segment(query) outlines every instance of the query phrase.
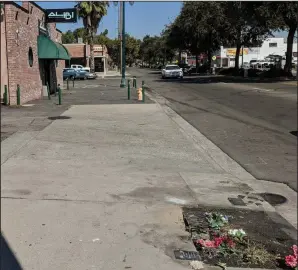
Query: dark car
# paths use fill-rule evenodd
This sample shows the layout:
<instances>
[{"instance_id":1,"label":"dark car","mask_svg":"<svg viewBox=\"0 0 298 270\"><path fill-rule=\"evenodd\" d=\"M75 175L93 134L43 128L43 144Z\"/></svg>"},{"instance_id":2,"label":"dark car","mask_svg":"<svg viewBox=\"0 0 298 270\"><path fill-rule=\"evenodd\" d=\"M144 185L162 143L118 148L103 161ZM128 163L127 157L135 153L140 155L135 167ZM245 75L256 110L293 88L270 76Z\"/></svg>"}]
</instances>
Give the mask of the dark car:
<instances>
[{"instance_id":1,"label":"dark car","mask_svg":"<svg viewBox=\"0 0 298 270\"><path fill-rule=\"evenodd\" d=\"M65 68L67 69L63 69L63 80L75 80L77 76L77 71L75 69L69 68Z\"/></svg>"},{"instance_id":2,"label":"dark car","mask_svg":"<svg viewBox=\"0 0 298 270\"><path fill-rule=\"evenodd\" d=\"M185 63L181 63L177 65L181 68L182 68L184 76L186 73L187 75L187 70L191 67L187 64Z\"/></svg>"},{"instance_id":3,"label":"dark car","mask_svg":"<svg viewBox=\"0 0 298 270\"><path fill-rule=\"evenodd\" d=\"M190 75L194 73L196 73L196 66L190 66L184 69L185 76L186 75Z\"/></svg>"}]
</instances>

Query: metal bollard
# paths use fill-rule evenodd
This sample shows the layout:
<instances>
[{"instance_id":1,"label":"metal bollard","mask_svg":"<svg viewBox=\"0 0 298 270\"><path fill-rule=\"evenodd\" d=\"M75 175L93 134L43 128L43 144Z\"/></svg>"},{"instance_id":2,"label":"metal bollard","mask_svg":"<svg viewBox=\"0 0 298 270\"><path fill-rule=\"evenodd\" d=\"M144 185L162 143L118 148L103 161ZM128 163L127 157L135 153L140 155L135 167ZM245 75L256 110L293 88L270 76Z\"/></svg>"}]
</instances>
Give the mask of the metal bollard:
<instances>
[{"instance_id":1,"label":"metal bollard","mask_svg":"<svg viewBox=\"0 0 298 270\"><path fill-rule=\"evenodd\" d=\"M4 95L3 100L4 98L4 104L7 105L8 105L8 92L7 85L5 85L4 88Z\"/></svg>"},{"instance_id":2,"label":"metal bollard","mask_svg":"<svg viewBox=\"0 0 298 270\"><path fill-rule=\"evenodd\" d=\"M134 80L134 86L132 87L137 88L137 83L135 75L133 78Z\"/></svg>"},{"instance_id":3,"label":"metal bollard","mask_svg":"<svg viewBox=\"0 0 298 270\"><path fill-rule=\"evenodd\" d=\"M142 83L142 102L145 102L145 90L144 86L145 82L143 80Z\"/></svg>"},{"instance_id":4,"label":"metal bollard","mask_svg":"<svg viewBox=\"0 0 298 270\"><path fill-rule=\"evenodd\" d=\"M67 90L69 90L69 79L67 79Z\"/></svg>"},{"instance_id":5,"label":"metal bollard","mask_svg":"<svg viewBox=\"0 0 298 270\"><path fill-rule=\"evenodd\" d=\"M48 98L50 101L51 98L50 93L49 84L47 82L47 90Z\"/></svg>"},{"instance_id":6,"label":"metal bollard","mask_svg":"<svg viewBox=\"0 0 298 270\"><path fill-rule=\"evenodd\" d=\"M62 103L62 93L59 83L58 85L58 105L61 105Z\"/></svg>"},{"instance_id":7,"label":"metal bollard","mask_svg":"<svg viewBox=\"0 0 298 270\"><path fill-rule=\"evenodd\" d=\"M21 98L20 87L21 86L17 85L17 104L18 106L21 105Z\"/></svg>"},{"instance_id":8,"label":"metal bollard","mask_svg":"<svg viewBox=\"0 0 298 270\"><path fill-rule=\"evenodd\" d=\"M74 83L75 79L73 79L73 89L75 85Z\"/></svg>"},{"instance_id":9,"label":"metal bollard","mask_svg":"<svg viewBox=\"0 0 298 270\"><path fill-rule=\"evenodd\" d=\"M130 100L130 79L128 79L127 87L127 91L129 92L127 92L128 96L128 100Z\"/></svg>"}]
</instances>

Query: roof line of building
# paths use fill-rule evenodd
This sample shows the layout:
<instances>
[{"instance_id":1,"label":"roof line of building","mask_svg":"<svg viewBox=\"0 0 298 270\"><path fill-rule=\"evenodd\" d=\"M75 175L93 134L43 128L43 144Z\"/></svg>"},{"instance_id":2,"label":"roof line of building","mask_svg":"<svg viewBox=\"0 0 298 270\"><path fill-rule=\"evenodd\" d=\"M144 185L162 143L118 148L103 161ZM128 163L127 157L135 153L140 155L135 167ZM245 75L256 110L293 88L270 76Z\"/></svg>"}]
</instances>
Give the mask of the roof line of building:
<instances>
[{"instance_id":1,"label":"roof line of building","mask_svg":"<svg viewBox=\"0 0 298 270\"><path fill-rule=\"evenodd\" d=\"M8 1L10 2L4 2L4 4L9 4L13 5L18 8L27 13L29 13L29 10L28 10L21 5L20 5L17 3L13 1ZM45 13L46 12L45 9L44 9L37 4L33 1L27 1Z\"/></svg>"},{"instance_id":2,"label":"roof line of building","mask_svg":"<svg viewBox=\"0 0 298 270\"><path fill-rule=\"evenodd\" d=\"M17 3L12 1L8 2L5 3L4 1L4 4L10 4L18 8L27 13L29 13L29 11L25 8Z\"/></svg>"},{"instance_id":3,"label":"roof line of building","mask_svg":"<svg viewBox=\"0 0 298 270\"><path fill-rule=\"evenodd\" d=\"M45 9L44 9L37 4L37 3L33 1L30 1L28 2L34 5L41 10L41 11L46 12Z\"/></svg>"}]
</instances>

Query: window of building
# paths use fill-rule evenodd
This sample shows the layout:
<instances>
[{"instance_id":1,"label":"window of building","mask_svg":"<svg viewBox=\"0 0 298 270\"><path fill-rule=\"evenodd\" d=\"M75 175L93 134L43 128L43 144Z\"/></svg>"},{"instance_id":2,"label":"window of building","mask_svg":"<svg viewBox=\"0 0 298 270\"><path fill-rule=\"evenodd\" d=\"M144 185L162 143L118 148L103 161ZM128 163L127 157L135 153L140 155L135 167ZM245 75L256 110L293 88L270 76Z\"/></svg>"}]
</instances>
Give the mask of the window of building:
<instances>
[{"instance_id":1,"label":"window of building","mask_svg":"<svg viewBox=\"0 0 298 270\"><path fill-rule=\"evenodd\" d=\"M30 13L31 15L33 11L33 6L31 6Z\"/></svg>"},{"instance_id":2,"label":"window of building","mask_svg":"<svg viewBox=\"0 0 298 270\"><path fill-rule=\"evenodd\" d=\"M269 43L269 47L277 47L277 43Z\"/></svg>"},{"instance_id":3,"label":"window of building","mask_svg":"<svg viewBox=\"0 0 298 270\"><path fill-rule=\"evenodd\" d=\"M18 20L18 11L17 11L15 16L15 20Z\"/></svg>"},{"instance_id":4,"label":"window of building","mask_svg":"<svg viewBox=\"0 0 298 270\"><path fill-rule=\"evenodd\" d=\"M29 23L29 16L27 19L27 26Z\"/></svg>"},{"instance_id":5,"label":"window of building","mask_svg":"<svg viewBox=\"0 0 298 270\"><path fill-rule=\"evenodd\" d=\"M29 47L28 56L28 62L30 67L34 66L33 65L33 52L31 47Z\"/></svg>"}]
</instances>

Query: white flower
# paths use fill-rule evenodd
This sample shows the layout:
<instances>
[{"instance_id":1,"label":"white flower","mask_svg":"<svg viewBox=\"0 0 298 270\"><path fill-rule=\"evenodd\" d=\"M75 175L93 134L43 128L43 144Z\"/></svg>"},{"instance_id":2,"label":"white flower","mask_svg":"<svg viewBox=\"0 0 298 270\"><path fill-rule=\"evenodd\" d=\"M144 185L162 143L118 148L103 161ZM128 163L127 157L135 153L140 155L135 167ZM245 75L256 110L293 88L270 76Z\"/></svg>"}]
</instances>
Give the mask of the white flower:
<instances>
[{"instance_id":1,"label":"white flower","mask_svg":"<svg viewBox=\"0 0 298 270\"><path fill-rule=\"evenodd\" d=\"M233 235L234 236L236 234L236 230L234 229L230 229L228 232L229 235Z\"/></svg>"},{"instance_id":2,"label":"white flower","mask_svg":"<svg viewBox=\"0 0 298 270\"><path fill-rule=\"evenodd\" d=\"M226 223L228 222L228 218L225 216L221 216L222 221Z\"/></svg>"},{"instance_id":3,"label":"white flower","mask_svg":"<svg viewBox=\"0 0 298 270\"><path fill-rule=\"evenodd\" d=\"M230 229L228 232L228 234L233 236L242 237L246 235L245 231L242 229Z\"/></svg>"},{"instance_id":4,"label":"white flower","mask_svg":"<svg viewBox=\"0 0 298 270\"><path fill-rule=\"evenodd\" d=\"M239 231L242 235L246 235L246 232L242 229L239 230Z\"/></svg>"}]
</instances>

